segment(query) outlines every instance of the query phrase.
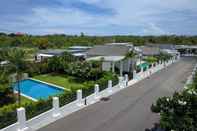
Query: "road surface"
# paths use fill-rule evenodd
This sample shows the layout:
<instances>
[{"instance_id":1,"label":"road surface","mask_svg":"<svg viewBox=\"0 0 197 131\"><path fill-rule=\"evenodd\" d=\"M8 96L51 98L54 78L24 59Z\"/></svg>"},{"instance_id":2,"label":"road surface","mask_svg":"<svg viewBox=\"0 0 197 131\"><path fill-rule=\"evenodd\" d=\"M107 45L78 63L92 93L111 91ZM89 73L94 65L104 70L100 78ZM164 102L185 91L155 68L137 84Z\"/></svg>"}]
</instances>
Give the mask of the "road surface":
<instances>
[{"instance_id":1,"label":"road surface","mask_svg":"<svg viewBox=\"0 0 197 131\"><path fill-rule=\"evenodd\" d=\"M40 131L144 131L144 129L152 127L153 123L157 122L159 118L156 114L151 113L150 108L152 103L156 101L156 99L162 96L167 96L172 95L174 91L178 91L182 90L185 82L187 78L190 74L196 61L193 59L187 58L183 58L183 59L167 68L154 74L149 78L142 81L111 96L109 101L102 101L81 110L72 114L53 123L39 130Z\"/></svg>"}]
</instances>

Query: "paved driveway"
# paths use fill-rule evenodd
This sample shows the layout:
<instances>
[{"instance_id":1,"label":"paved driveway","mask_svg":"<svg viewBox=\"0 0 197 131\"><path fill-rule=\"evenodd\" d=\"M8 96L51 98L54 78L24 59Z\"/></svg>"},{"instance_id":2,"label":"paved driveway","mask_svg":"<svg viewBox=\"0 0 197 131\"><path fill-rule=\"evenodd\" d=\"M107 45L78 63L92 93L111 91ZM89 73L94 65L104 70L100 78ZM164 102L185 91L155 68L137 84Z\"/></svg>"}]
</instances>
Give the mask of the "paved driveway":
<instances>
[{"instance_id":1,"label":"paved driveway","mask_svg":"<svg viewBox=\"0 0 197 131\"><path fill-rule=\"evenodd\" d=\"M152 127L154 122L158 121L158 115L151 113L150 108L151 104L158 98L162 96L171 95L175 91L180 91L183 87L187 77L189 76L196 61L194 59L186 58L188 59L184 59L175 64L171 65L168 69L165 69L153 75L148 79L146 79L130 87L123 90L118 93L111 96L110 100L105 102L100 102L83 109L57 121L39 130L42 131L144 131L144 129L148 127Z\"/></svg>"}]
</instances>

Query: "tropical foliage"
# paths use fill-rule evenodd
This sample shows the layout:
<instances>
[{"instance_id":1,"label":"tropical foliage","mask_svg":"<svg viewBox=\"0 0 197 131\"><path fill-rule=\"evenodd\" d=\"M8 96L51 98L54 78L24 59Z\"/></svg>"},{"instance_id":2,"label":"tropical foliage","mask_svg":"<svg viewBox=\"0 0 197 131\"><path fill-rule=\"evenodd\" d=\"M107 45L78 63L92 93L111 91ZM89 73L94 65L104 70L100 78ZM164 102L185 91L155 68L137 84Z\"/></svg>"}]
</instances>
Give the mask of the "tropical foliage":
<instances>
[{"instance_id":1,"label":"tropical foliage","mask_svg":"<svg viewBox=\"0 0 197 131\"><path fill-rule=\"evenodd\" d=\"M160 119L160 126L167 131L196 131L197 127L197 83L197 77L194 78L194 82L191 86L190 84L190 88L180 93L176 93L171 97L165 97L159 98L155 104L153 104L151 108L153 112L158 113L160 113L161 118Z\"/></svg>"},{"instance_id":2,"label":"tropical foliage","mask_svg":"<svg viewBox=\"0 0 197 131\"><path fill-rule=\"evenodd\" d=\"M35 36L29 35L23 34L25 35L20 35L10 34L0 33L0 47L36 47L41 49L50 48L60 48L67 47L75 45L91 45L102 44L116 41L117 42L130 42L135 44L136 45L141 45L147 43L163 43L184 44L188 44L192 45L197 43L197 36L177 36L173 35L169 36L122 36L87 36L83 33L82 32L80 36L74 35L76 36L64 35L66 34L55 35Z\"/></svg>"},{"instance_id":3,"label":"tropical foliage","mask_svg":"<svg viewBox=\"0 0 197 131\"><path fill-rule=\"evenodd\" d=\"M135 52L131 51L127 53L125 57L128 58L134 58L137 54Z\"/></svg>"},{"instance_id":4,"label":"tropical foliage","mask_svg":"<svg viewBox=\"0 0 197 131\"><path fill-rule=\"evenodd\" d=\"M12 88L10 87L9 80L7 76L8 76L6 72L4 71L0 71L0 107L1 107L8 104L13 103L15 102L15 98L13 94Z\"/></svg>"},{"instance_id":5,"label":"tropical foliage","mask_svg":"<svg viewBox=\"0 0 197 131\"><path fill-rule=\"evenodd\" d=\"M154 63L158 61L158 59L156 57L152 56L148 56L147 58L146 56L143 60L151 64L152 63Z\"/></svg>"},{"instance_id":6,"label":"tropical foliage","mask_svg":"<svg viewBox=\"0 0 197 131\"><path fill-rule=\"evenodd\" d=\"M18 99L19 105L21 104L20 89L20 85L19 83L21 82L19 82L22 78L23 72L25 68L25 52L22 50L18 48L13 48L5 50L4 49L3 58L9 62L8 65L15 73L16 71L16 76L18 91Z\"/></svg>"},{"instance_id":7,"label":"tropical foliage","mask_svg":"<svg viewBox=\"0 0 197 131\"><path fill-rule=\"evenodd\" d=\"M165 61L166 61L170 59L171 57L172 59L172 55L164 53L161 53L158 55L154 57L158 59L156 60Z\"/></svg>"}]
</instances>

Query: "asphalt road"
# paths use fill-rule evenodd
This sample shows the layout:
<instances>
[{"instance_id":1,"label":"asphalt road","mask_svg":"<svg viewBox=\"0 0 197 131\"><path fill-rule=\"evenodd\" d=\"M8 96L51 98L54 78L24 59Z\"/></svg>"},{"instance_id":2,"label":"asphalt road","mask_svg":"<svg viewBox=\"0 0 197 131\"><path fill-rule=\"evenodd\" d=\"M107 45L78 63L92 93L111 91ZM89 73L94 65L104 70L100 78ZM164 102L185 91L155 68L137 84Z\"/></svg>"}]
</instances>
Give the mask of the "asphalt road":
<instances>
[{"instance_id":1,"label":"asphalt road","mask_svg":"<svg viewBox=\"0 0 197 131\"><path fill-rule=\"evenodd\" d=\"M182 60L177 63L172 65L166 69L165 69L154 74L149 78L142 81L111 96L110 101L102 101L83 109L57 121L39 130L40 131L144 131L144 129L152 127L153 123L158 121L159 117L155 114L151 113L150 108L151 104L156 101L156 99L162 96L167 96L172 95L174 91L178 91L182 90L185 82L187 78L190 74L196 61L193 59L188 59L183 58Z\"/></svg>"}]
</instances>

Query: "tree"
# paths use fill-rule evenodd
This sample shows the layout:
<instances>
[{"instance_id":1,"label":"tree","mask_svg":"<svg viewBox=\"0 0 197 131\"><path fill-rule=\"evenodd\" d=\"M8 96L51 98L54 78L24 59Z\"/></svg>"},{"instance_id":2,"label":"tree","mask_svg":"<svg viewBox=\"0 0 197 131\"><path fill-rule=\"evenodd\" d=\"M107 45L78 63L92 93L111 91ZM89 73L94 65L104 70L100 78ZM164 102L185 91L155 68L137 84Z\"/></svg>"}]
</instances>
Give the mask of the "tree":
<instances>
[{"instance_id":1,"label":"tree","mask_svg":"<svg viewBox=\"0 0 197 131\"><path fill-rule=\"evenodd\" d=\"M21 94L20 90L21 92L20 87L20 81L22 78L23 72L25 68L25 52L22 50L18 48L13 48L11 49L7 49L4 54L5 60L9 61L9 65L16 73L17 86L18 94L18 102L20 106L21 103L21 101L20 92Z\"/></svg>"},{"instance_id":2,"label":"tree","mask_svg":"<svg viewBox=\"0 0 197 131\"><path fill-rule=\"evenodd\" d=\"M85 35L82 31L80 34L80 37L84 37Z\"/></svg>"},{"instance_id":3,"label":"tree","mask_svg":"<svg viewBox=\"0 0 197 131\"><path fill-rule=\"evenodd\" d=\"M134 58L137 54L135 52L131 51L127 53L125 57L126 58Z\"/></svg>"},{"instance_id":4,"label":"tree","mask_svg":"<svg viewBox=\"0 0 197 131\"><path fill-rule=\"evenodd\" d=\"M165 61L170 60L168 59L172 58L172 55L164 53L161 53L157 56L155 56L158 60Z\"/></svg>"},{"instance_id":5,"label":"tree","mask_svg":"<svg viewBox=\"0 0 197 131\"><path fill-rule=\"evenodd\" d=\"M184 93L175 93L172 98L168 97L163 97L157 100L156 104L152 105L151 110L156 113L160 113L161 118L160 119L160 126L167 131L173 130L178 131L195 131L197 128L197 123L196 125L197 117L197 105L196 107L197 99L197 95L194 93L190 93L186 91L182 92Z\"/></svg>"},{"instance_id":6,"label":"tree","mask_svg":"<svg viewBox=\"0 0 197 131\"><path fill-rule=\"evenodd\" d=\"M137 54L135 52L131 51L127 53L125 57L126 60L127 58L128 65L133 64L132 65L132 70L136 69L136 58ZM128 67L129 67L130 66L128 66Z\"/></svg>"},{"instance_id":7,"label":"tree","mask_svg":"<svg viewBox=\"0 0 197 131\"><path fill-rule=\"evenodd\" d=\"M34 45L38 47L40 49L47 49L49 45L49 42L47 38L44 38L40 37L42 38L37 38L34 43Z\"/></svg>"},{"instance_id":8,"label":"tree","mask_svg":"<svg viewBox=\"0 0 197 131\"><path fill-rule=\"evenodd\" d=\"M183 91L179 93L173 93L175 94L171 97L163 97L158 99L155 104L152 105L151 110L156 113L160 113L160 126L167 131L173 130L176 131L196 131L197 127L197 122L196 124L197 118L197 75L195 75L194 79L193 77L193 82L192 84L188 86L188 88Z\"/></svg>"},{"instance_id":9,"label":"tree","mask_svg":"<svg viewBox=\"0 0 197 131\"><path fill-rule=\"evenodd\" d=\"M154 63L158 61L158 59L157 58L152 56L147 56L149 57L144 58L144 60L151 64L152 63Z\"/></svg>"},{"instance_id":10,"label":"tree","mask_svg":"<svg viewBox=\"0 0 197 131\"><path fill-rule=\"evenodd\" d=\"M9 82L8 75L5 70L0 70L0 107L10 103L13 103L15 101L13 93L12 88L10 88L10 86Z\"/></svg>"}]
</instances>

